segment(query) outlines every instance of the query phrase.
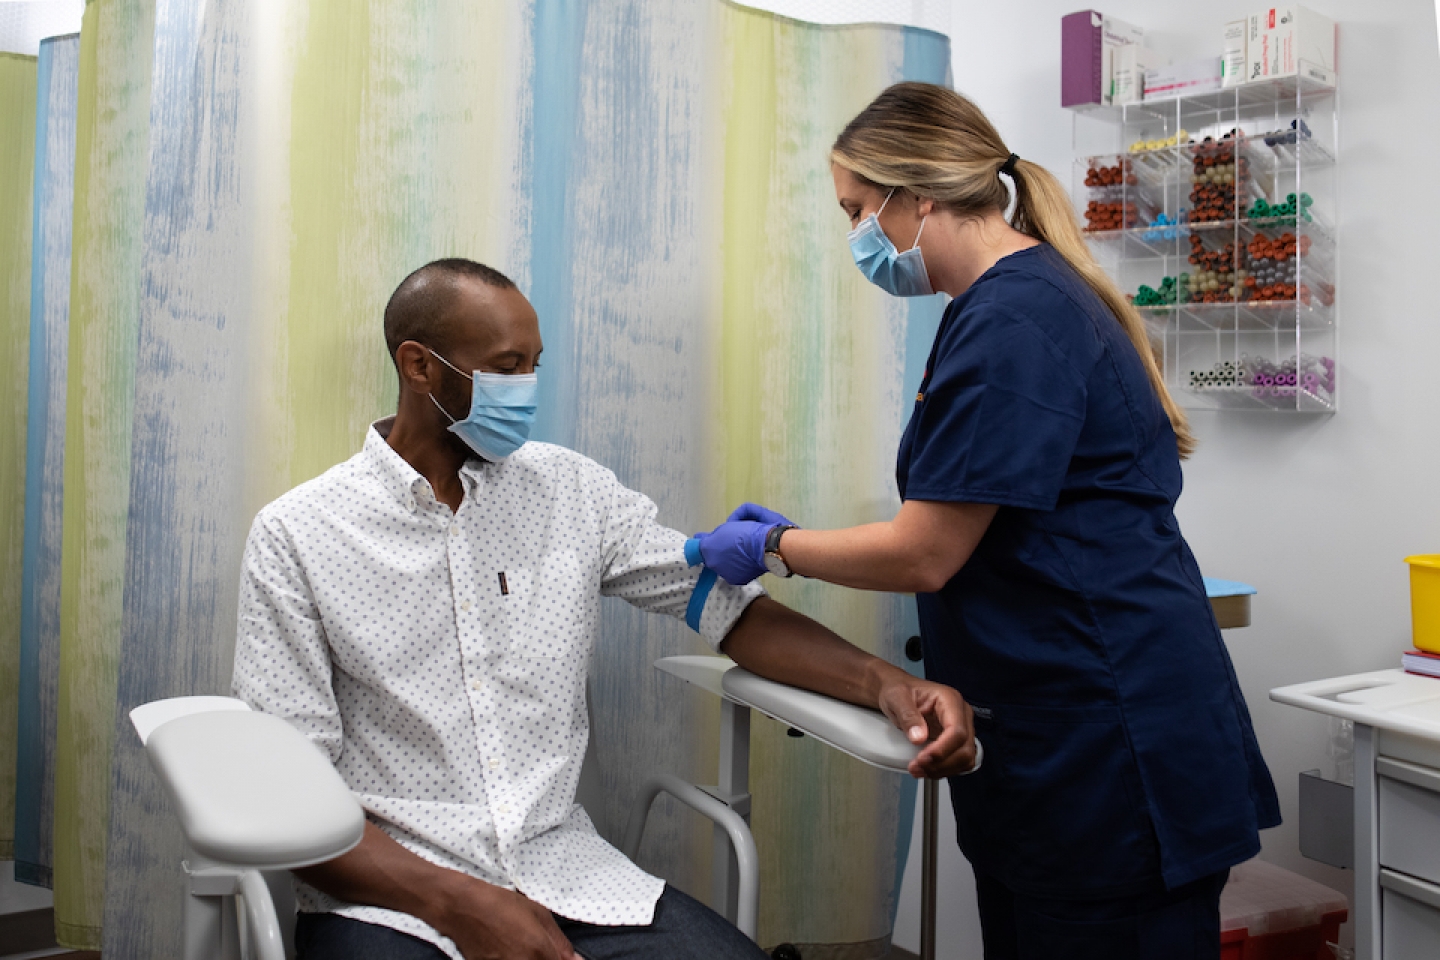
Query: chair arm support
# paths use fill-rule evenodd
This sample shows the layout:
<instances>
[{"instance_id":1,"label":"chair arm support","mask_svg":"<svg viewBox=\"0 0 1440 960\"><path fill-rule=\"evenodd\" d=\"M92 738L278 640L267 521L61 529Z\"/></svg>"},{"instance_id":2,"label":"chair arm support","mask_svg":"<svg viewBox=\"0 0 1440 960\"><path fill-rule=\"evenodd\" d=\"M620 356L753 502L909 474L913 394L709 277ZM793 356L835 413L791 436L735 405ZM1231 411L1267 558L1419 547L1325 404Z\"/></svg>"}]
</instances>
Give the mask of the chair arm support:
<instances>
[{"instance_id":1,"label":"chair arm support","mask_svg":"<svg viewBox=\"0 0 1440 960\"><path fill-rule=\"evenodd\" d=\"M251 869L241 872L239 885L250 937L249 942L255 960L285 960L284 940L276 910L267 884L259 871Z\"/></svg>"},{"instance_id":2,"label":"chair arm support","mask_svg":"<svg viewBox=\"0 0 1440 960\"><path fill-rule=\"evenodd\" d=\"M758 855L753 837L745 820L727 805L697 787L671 774L660 774L651 777L643 784L629 822L622 852L633 861L637 854L650 807L660 793L667 793L709 819L726 831L735 853L739 874L738 905L736 927L753 941L758 923Z\"/></svg>"}]
</instances>

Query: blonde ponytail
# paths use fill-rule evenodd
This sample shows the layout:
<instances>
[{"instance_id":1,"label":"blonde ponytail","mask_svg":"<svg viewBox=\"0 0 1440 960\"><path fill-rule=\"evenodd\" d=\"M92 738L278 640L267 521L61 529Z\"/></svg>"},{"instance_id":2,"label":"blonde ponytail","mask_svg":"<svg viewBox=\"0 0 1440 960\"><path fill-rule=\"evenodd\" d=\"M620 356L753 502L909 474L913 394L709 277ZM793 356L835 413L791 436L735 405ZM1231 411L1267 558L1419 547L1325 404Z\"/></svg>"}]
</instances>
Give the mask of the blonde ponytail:
<instances>
[{"instance_id":1,"label":"blonde ponytail","mask_svg":"<svg viewBox=\"0 0 1440 960\"><path fill-rule=\"evenodd\" d=\"M1165 385L1143 317L1095 260L1084 238L1067 193L1057 179L1041 166L1021 160L1015 163L1016 208L1010 221L1017 230L1051 245L1086 282L1115 316L1140 355L1150 381L1174 429L1181 458L1188 458L1196 446L1186 415L1174 400Z\"/></svg>"},{"instance_id":2,"label":"blonde ponytail","mask_svg":"<svg viewBox=\"0 0 1440 960\"><path fill-rule=\"evenodd\" d=\"M1022 160L1010 161L1011 154L990 122L970 100L946 88L922 83L901 83L888 88L846 127L832 148L832 161L881 188L901 187L959 214L981 215L1006 208L1010 197L998 173L1008 164L1016 192L1012 227L1053 247L1105 303L1133 344L1145 368L1147 376L1172 425L1181 459L1189 457L1196 445L1184 412L1175 402L1164 382L1143 317L1094 259L1085 240L1067 194L1057 179L1041 166Z\"/></svg>"}]
</instances>

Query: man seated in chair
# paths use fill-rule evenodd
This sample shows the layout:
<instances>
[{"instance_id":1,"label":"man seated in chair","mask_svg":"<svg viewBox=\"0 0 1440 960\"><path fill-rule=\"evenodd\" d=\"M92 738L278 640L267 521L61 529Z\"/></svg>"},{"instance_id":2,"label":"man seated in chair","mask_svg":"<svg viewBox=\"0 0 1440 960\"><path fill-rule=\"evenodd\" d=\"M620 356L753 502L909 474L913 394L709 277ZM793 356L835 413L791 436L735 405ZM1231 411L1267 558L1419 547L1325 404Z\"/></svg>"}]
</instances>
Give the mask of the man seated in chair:
<instances>
[{"instance_id":1,"label":"man seated in chair","mask_svg":"<svg viewBox=\"0 0 1440 960\"><path fill-rule=\"evenodd\" d=\"M467 260L439 260L409 275L384 310L384 332L400 381L398 414L372 424L360 453L265 507L253 523L244 556L233 690L253 708L284 717L325 751L368 813L361 845L333 861L298 871L298 944L301 959L540 958L764 958L758 947L712 911L642 871L599 837L574 798L588 735L585 687L602 596L617 596L650 611L686 618L709 643L757 674L883 710L916 744L929 740L910 772L932 778L967 770L975 760L969 709L952 689L913 678L764 595L762 588L715 581L707 594L696 589L702 568L687 564L682 534L658 524L653 501L621 485L610 471L569 449L525 440L535 409L535 372L542 344L536 313L510 279Z\"/></svg>"}]
</instances>

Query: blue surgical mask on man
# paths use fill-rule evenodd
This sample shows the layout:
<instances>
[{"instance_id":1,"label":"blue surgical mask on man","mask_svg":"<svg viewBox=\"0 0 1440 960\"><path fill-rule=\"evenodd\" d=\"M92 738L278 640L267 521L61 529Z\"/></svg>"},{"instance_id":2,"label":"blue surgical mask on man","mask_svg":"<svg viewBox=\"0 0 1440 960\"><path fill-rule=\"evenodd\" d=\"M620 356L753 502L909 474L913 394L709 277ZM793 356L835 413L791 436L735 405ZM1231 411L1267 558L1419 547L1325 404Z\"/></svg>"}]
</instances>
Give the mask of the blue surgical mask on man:
<instances>
[{"instance_id":1,"label":"blue surgical mask on man","mask_svg":"<svg viewBox=\"0 0 1440 960\"><path fill-rule=\"evenodd\" d=\"M918 243L927 217L923 219L911 250L900 253L881 228L877 218L894 193L893 187L878 211L865 219L847 235L855 263L867 279L892 295L902 297L924 296L934 294Z\"/></svg>"},{"instance_id":2,"label":"blue surgical mask on man","mask_svg":"<svg viewBox=\"0 0 1440 960\"><path fill-rule=\"evenodd\" d=\"M476 371L472 374L466 374L432 349L433 355L452 370L472 381L472 399L469 414L462 420L455 420L431 394L432 403L451 421L449 429L480 457L490 461L504 460L527 441L537 408L538 381L535 374L493 374Z\"/></svg>"}]
</instances>

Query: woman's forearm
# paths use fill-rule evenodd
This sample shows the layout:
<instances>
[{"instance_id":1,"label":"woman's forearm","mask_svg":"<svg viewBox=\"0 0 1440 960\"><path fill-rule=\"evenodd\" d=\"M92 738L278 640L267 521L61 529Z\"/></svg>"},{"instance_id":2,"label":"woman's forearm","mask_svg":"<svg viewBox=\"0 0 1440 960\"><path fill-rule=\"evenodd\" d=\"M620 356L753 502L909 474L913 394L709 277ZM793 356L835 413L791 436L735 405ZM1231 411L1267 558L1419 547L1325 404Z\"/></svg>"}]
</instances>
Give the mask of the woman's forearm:
<instances>
[{"instance_id":1,"label":"woman's forearm","mask_svg":"<svg viewBox=\"0 0 1440 960\"><path fill-rule=\"evenodd\" d=\"M794 529L786 531L781 538L779 552L791 570L796 574L859 589L896 592L928 592L933 589L926 571L915 554L907 551L890 520L835 530Z\"/></svg>"},{"instance_id":2,"label":"woman's forearm","mask_svg":"<svg viewBox=\"0 0 1440 960\"><path fill-rule=\"evenodd\" d=\"M994 516L997 507L987 504L962 504L906 500L894 519L837 530L792 529L782 535L778 551L795 574L860 589L896 592L935 592L942 588L966 562Z\"/></svg>"}]
</instances>

